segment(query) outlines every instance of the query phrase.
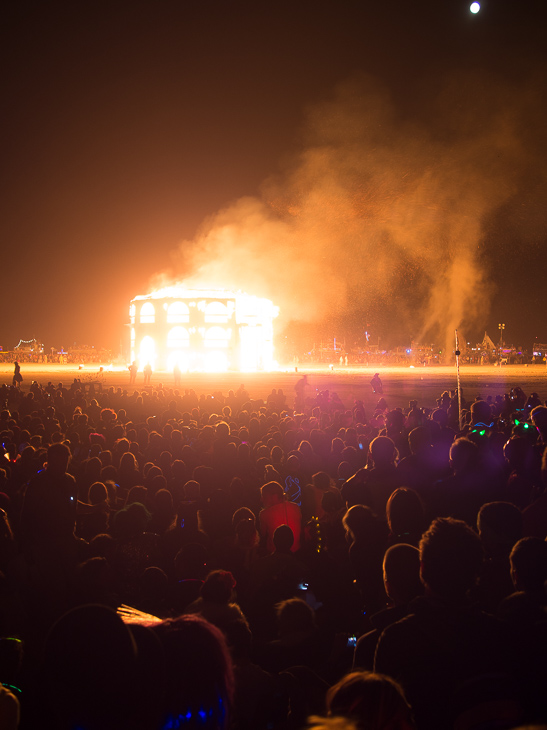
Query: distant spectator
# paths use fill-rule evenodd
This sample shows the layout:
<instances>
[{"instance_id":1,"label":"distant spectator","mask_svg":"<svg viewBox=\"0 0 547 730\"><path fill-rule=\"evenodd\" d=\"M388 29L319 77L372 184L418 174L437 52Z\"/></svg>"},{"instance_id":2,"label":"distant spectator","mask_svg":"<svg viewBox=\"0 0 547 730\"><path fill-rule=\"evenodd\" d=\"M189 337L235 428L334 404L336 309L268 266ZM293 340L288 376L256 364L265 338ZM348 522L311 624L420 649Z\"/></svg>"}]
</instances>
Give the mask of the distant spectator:
<instances>
[{"instance_id":1,"label":"distant spectator","mask_svg":"<svg viewBox=\"0 0 547 730\"><path fill-rule=\"evenodd\" d=\"M294 553L299 550L302 519L300 508L296 504L285 499L283 488L278 482L270 481L261 488L262 503L264 507L259 514L260 533L265 543L266 553L272 553L274 549L273 536L276 529L279 525L285 524L289 526L293 533L294 541L291 549Z\"/></svg>"}]
</instances>

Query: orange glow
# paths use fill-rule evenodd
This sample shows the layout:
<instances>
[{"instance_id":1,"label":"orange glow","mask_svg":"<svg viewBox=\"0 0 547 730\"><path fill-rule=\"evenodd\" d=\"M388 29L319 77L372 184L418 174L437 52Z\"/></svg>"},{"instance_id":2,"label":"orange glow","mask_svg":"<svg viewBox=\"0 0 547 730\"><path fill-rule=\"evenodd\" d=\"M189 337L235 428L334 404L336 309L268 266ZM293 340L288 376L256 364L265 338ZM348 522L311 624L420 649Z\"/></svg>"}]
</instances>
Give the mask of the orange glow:
<instances>
[{"instance_id":1,"label":"orange glow","mask_svg":"<svg viewBox=\"0 0 547 730\"><path fill-rule=\"evenodd\" d=\"M149 362L154 369L173 371L177 365L182 372L221 372L230 370L251 371L269 371L277 369L273 346L273 321L280 310L269 300L237 292L209 289L187 289L182 286L172 286L137 297L130 303L131 360L137 360L141 368Z\"/></svg>"},{"instance_id":2,"label":"orange glow","mask_svg":"<svg viewBox=\"0 0 547 730\"><path fill-rule=\"evenodd\" d=\"M139 353L138 359L141 368L148 364L151 364L154 370L157 355L156 354L156 347L154 339L147 335L142 338L140 342ZM132 354L132 360L135 359L133 352Z\"/></svg>"}]
</instances>

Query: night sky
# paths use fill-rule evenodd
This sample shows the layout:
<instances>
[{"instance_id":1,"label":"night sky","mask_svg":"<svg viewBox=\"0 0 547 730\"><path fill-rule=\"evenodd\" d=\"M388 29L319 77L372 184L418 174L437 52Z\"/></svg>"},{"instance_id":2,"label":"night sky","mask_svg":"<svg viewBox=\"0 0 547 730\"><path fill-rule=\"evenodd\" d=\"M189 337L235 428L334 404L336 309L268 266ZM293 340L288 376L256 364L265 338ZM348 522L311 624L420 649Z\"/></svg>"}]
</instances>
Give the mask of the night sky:
<instances>
[{"instance_id":1,"label":"night sky","mask_svg":"<svg viewBox=\"0 0 547 730\"><path fill-rule=\"evenodd\" d=\"M21 339L39 338L47 348L85 344L118 350L127 330L129 300L158 286L200 273L215 283L239 287L249 293L268 296L282 307L281 327L298 322L299 330L357 339L366 328L385 343L406 345L412 338L443 342L456 324L471 339L487 330L496 341L499 321L506 323L505 339L523 347L547 339L547 215L546 32L547 3L485 0L478 16L469 13L469 2L450 0L242 2L223 0L136 2L14 2L1 10L2 95L1 217L2 265L0 345L9 350Z\"/></svg>"}]
</instances>

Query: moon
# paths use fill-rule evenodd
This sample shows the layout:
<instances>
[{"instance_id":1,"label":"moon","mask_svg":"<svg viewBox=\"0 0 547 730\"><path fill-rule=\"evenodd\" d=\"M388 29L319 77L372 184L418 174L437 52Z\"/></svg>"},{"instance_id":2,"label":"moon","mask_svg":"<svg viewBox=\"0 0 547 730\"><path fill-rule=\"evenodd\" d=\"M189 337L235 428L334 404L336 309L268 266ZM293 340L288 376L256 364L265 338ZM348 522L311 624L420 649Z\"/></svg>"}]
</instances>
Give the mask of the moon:
<instances>
[{"instance_id":1,"label":"moon","mask_svg":"<svg viewBox=\"0 0 547 730\"><path fill-rule=\"evenodd\" d=\"M479 2L473 2L470 6L469 10L470 8L471 13L476 14L480 11L481 7Z\"/></svg>"}]
</instances>

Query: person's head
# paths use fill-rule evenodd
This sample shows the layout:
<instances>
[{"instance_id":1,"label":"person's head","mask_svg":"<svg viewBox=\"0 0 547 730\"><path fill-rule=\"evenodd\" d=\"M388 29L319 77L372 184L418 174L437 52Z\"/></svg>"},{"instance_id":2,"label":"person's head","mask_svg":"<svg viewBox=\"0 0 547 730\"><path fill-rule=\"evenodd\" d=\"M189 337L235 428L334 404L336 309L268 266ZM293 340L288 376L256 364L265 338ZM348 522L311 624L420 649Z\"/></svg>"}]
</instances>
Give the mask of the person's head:
<instances>
[{"instance_id":1,"label":"person's head","mask_svg":"<svg viewBox=\"0 0 547 730\"><path fill-rule=\"evenodd\" d=\"M383 436L377 436L371 443L369 449L371 457L375 467L379 467L389 465L394 463L398 457L398 453L394 443L389 437Z\"/></svg>"},{"instance_id":2,"label":"person's head","mask_svg":"<svg viewBox=\"0 0 547 730\"><path fill-rule=\"evenodd\" d=\"M96 505L106 501L108 496L107 488L103 482L95 482L90 485L88 493L88 500L90 504Z\"/></svg>"},{"instance_id":3,"label":"person's head","mask_svg":"<svg viewBox=\"0 0 547 730\"><path fill-rule=\"evenodd\" d=\"M358 504L351 507L346 513L343 518L343 524L347 532L353 540L359 540L365 538L374 529L376 522L375 516L371 509L367 506Z\"/></svg>"},{"instance_id":4,"label":"person's head","mask_svg":"<svg viewBox=\"0 0 547 730\"><path fill-rule=\"evenodd\" d=\"M402 543L391 546L384 555L383 567L384 585L386 593L395 605L404 605L423 593L423 586L420 580L420 555L418 549L408 544Z\"/></svg>"},{"instance_id":5,"label":"person's head","mask_svg":"<svg viewBox=\"0 0 547 730\"><path fill-rule=\"evenodd\" d=\"M442 428L446 428L448 424L448 416L447 411L443 408L438 408L433 411L431 416L432 420L436 423Z\"/></svg>"},{"instance_id":6,"label":"person's head","mask_svg":"<svg viewBox=\"0 0 547 730\"><path fill-rule=\"evenodd\" d=\"M49 448L47 454L47 471L56 474L62 474L66 472L71 456L70 448L63 443L54 443Z\"/></svg>"},{"instance_id":7,"label":"person's head","mask_svg":"<svg viewBox=\"0 0 547 730\"><path fill-rule=\"evenodd\" d=\"M201 589L200 593L203 599L212 603L221 604L229 603L232 598L234 588L236 583L231 572L223 570L214 570L209 573L206 578Z\"/></svg>"},{"instance_id":8,"label":"person's head","mask_svg":"<svg viewBox=\"0 0 547 730\"><path fill-rule=\"evenodd\" d=\"M281 503L283 500L284 494L283 487L277 481L269 481L261 487L261 496L264 507L272 506Z\"/></svg>"},{"instance_id":9,"label":"person's head","mask_svg":"<svg viewBox=\"0 0 547 730\"><path fill-rule=\"evenodd\" d=\"M520 436L513 436L504 444L503 451L505 459L511 469L519 471L528 467L531 463L533 456L533 447L531 441L527 438Z\"/></svg>"},{"instance_id":10,"label":"person's head","mask_svg":"<svg viewBox=\"0 0 547 730\"><path fill-rule=\"evenodd\" d=\"M299 457L295 454L291 454L287 459L286 465L289 472L292 474L298 473L301 467L301 463Z\"/></svg>"},{"instance_id":11,"label":"person's head","mask_svg":"<svg viewBox=\"0 0 547 730\"><path fill-rule=\"evenodd\" d=\"M337 473L339 480L347 481L353 474L354 470L352 466L349 462L345 461L341 461L338 465Z\"/></svg>"},{"instance_id":12,"label":"person's head","mask_svg":"<svg viewBox=\"0 0 547 730\"><path fill-rule=\"evenodd\" d=\"M431 432L426 426L418 426L410 431L408 438L408 442L410 450L413 455L419 454L427 450L431 445Z\"/></svg>"},{"instance_id":13,"label":"person's head","mask_svg":"<svg viewBox=\"0 0 547 730\"><path fill-rule=\"evenodd\" d=\"M478 448L475 443L466 438L459 438L454 441L450 448L450 463L455 473L467 472L473 470L478 464L479 453Z\"/></svg>"},{"instance_id":14,"label":"person's head","mask_svg":"<svg viewBox=\"0 0 547 730\"><path fill-rule=\"evenodd\" d=\"M465 522L448 517L435 519L420 541L421 579L426 589L445 599L463 599L476 582L481 568L483 557L482 547L479 537Z\"/></svg>"},{"instance_id":15,"label":"person's head","mask_svg":"<svg viewBox=\"0 0 547 730\"><path fill-rule=\"evenodd\" d=\"M229 725L234 686L233 669L225 639L221 631L197 615L183 615L177 618L165 620L152 628L159 638L165 657L166 679L163 694L160 728L183 727L189 730L225 730Z\"/></svg>"},{"instance_id":16,"label":"person's head","mask_svg":"<svg viewBox=\"0 0 547 730\"><path fill-rule=\"evenodd\" d=\"M137 460L134 454L130 451L126 451L122 456L120 460L120 471L124 472L137 471L138 469L138 465Z\"/></svg>"},{"instance_id":17,"label":"person's head","mask_svg":"<svg viewBox=\"0 0 547 730\"><path fill-rule=\"evenodd\" d=\"M512 580L516 590L522 591L537 592L543 591L547 577L547 542L536 537L525 537L516 542L510 554L511 574Z\"/></svg>"},{"instance_id":18,"label":"person's head","mask_svg":"<svg viewBox=\"0 0 547 730\"><path fill-rule=\"evenodd\" d=\"M313 452L312 446L310 442L306 440L302 440L299 445L297 450L305 457L311 457Z\"/></svg>"},{"instance_id":19,"label":"person's head","mask_svg":"<svg viewBox=\"0 0 547 730\"><path fill-rule=\"evenodd\" d=\"M100 605L83 605L69 611L54 624L46 640L44 654L44 680L47 690L44 696L49 705L48 714L54 726L60 728L86 727L92 730L119 728L119 717L127 718L127 723L130 727L137 721L138 713L139 671L144 671L137 663L137 648L131 632L114 610Z\"/></svg>"},{"instance_id":20,"label":"person's head","mask_svg":"<svg viewBox=\"0 0 547 730\"><path fill-rule=\"evenodd\" d=\"M389 431L401 432L404 428L405 422L405 418L403 412L395 409L388 412L386 416L386 425Z\"/></svg>"},{"instance_id":21,"label":"person's head","mask_svg":"<svg viewBox=\"0 0 547 730\"><path fill-rule=\"evenodd\" d=\"M531 417L534 424L543 436L547 433L547 407L537 405L531 412Z\"/></svg>"},{"instance_id":22,"label":"person's head","mask_svg":"<svg viewBox=\"0 0 547 730\"><path fill-rule=\"evenodd\" d=\"M357 727L363 730L410 730L414 727L411 709L399 684L390 677L376 673L361 671L349 673L327 691L326 700L327 711L330 716L343 717L356 722Z\"/></svg>"},{"instance_id":23,"label":"person's head","mask_svg":"<svg viewBox=\"0 0 547 730\"><path fill-rule=\"evenodd\" d=\"M487 553L492 553L499 548L508 553L511 548L522 536L523 529L521 512L515 505L509 502L497 501L484 504L480 508L477 519L477 526L480 538Z\"/></svg>"},{"instance_id":24,"label":"person's head","mask_svg":"<svg viewBox=\"0 0 547 730\"><path fill-rule=\"evenodd\" d=\"M313 475L312 480L313 486L317 489L321 491L326 492L330 488L331 484L331 480L329 475L325 472L321 471Z\"/></svg>"},{"instance_id":25,"label":"person's head","mask_svg":"<svg viewBox=\"0 0 547 730\"><path fill-rule=\"evenodd\" d=\"M114 521L114 528L116 535L123 539L132 539L142 534L145 530L150 518L150 514L146 508L142 503L135 502L130 504L115 514Z\"/></svg>"},{"instance_id":26,"label":"person's head","mask_svg":"<svg viewBox=\"0 0 547 730\"><path fill-rule=\"evenodd\" d=\"M492 422L492 412L491 407L485 400L477 400L472 403L470 411L471 413L471 423L474 425L481 423L486 426L490 426Z\"/></svg>"},{"instance_id":27,"label":"person's head","mask_svg":"<svg viewBox=\"0 0 547 730\"><path fill-rule=\"evenodd\" d=\"M153 505L154 512L164 515L171 515L173 511L173 497L171 492L167 489L161 488L154 494Z\"/></svg>"},{"instance_id":28,"label":"person's head","mask_svg":"<svg viewBox=\"0 0 547 730\"><path fill-rule=\"evenodd\" d=\"M305 601L299 598L292 598L281 602L275 606L280 636L286 636L292 634L304 634L315 630L315 618L313 610Z\"/></svg>"},{"instance_id":29,"label":"person's head","mask_svg":"<svg viewBox=\"0 0 547 730\"><path fill-rule=\"evenodd\" d=\"M250 520L254 527L255 521L255 517L253 511L246 507L241 507L235 511L232 516L232 526L234 530L236 530L238 523L245 520L247 521Z\"/></svg>"},{"instance_id":30,"label":"person's head","mask_svg":"<svg viewBox=\"0 0 547 730\"><path fill-rule=\"evenodd\" d=\"M273 537L273 542L276 552L281 553L289 553L294 543L294 535L290 525L280 525L275 529Z\"/></svg>"},{"instance_id":31,"label":"person's head","mask_svg":"<svg viewBox=\"0 0 547 730\"><path fill-rule=\"evenodd\" d=\"M235 531L236 544L240 547L246 549L252 549L258 546L259 540L259 535L256 528L254 516L253 517L240 519L236 524Z\"/></svg>"},{"instance_id":32,"label":"person's head","mask_svg":"<svg viewBox=\"0 0 547 730\"><path fill-rule=\"evenodd\" d=\"M425 526L425 511L423 503L419 495L416 491L406 487L400 487L392 492L386 504L386 518L391 533L401 539L406 536L410 539L421 534Z\"/></svg>"},{"instance_id":33,"label":"person's head","mask_svg":"<svg viewBox=\"0 0 547 730\"><path fill-rule=\"evenodd\" d=\"M136 503L145 504L148 495L146 487L141 485L137 485L132 487L129 491L126 500L126 506Z\"/></svg>"},{"instance_id":34,"label":"person's head","mask_svg":"<svg viewBox=\"0 0 547 730\"><path fill-rule=\"evenodd\" d=\"M200 491L200 486L198 482L194 480L190 480L185 483L183 488L184 490L184 494L186 501L194 502L199 499Z\"/></svg>"},{"instance_id":35,"label":"person's head","mask_svg":"<svg viewBox=\"0 0 547 730\"><path fill-rule=\"evenodd\" d=\"M221 422L217 423L215 428L216 436L224 439L228 439L230 435L230 428L228 424L224 421L219 421Z\"/></svg>"},{"instance_id":36,"label":"person's head","mask_svg":"<svg viewBox=\"0 0 547 730\"><path fill-rule=\"evenodd\" d=\"M328 491L323 494L321 501L321 506L325 513L330 514L334 514L342 509L344 505L342 497L338 489L333 491Z\"/></svg>"},{"instance_id":37,"label":"person's head","mask_svg":"<svg viewBox=\"0 0 547 730\"><path fill-rule=\"evenodd\" d=\"M85 474L87 478L94 478L99 481L99 479L102 467L102 462L98 456L94 456L85 461Z\"/></svg>"}]
</instances>

